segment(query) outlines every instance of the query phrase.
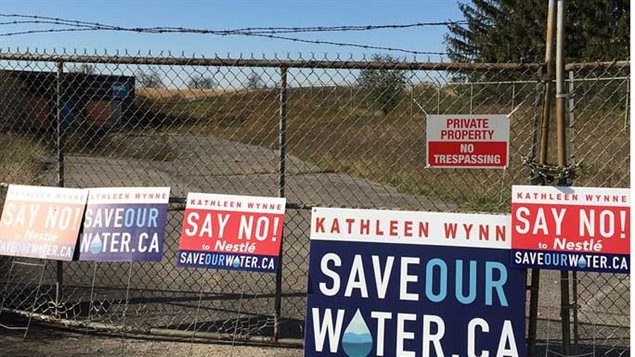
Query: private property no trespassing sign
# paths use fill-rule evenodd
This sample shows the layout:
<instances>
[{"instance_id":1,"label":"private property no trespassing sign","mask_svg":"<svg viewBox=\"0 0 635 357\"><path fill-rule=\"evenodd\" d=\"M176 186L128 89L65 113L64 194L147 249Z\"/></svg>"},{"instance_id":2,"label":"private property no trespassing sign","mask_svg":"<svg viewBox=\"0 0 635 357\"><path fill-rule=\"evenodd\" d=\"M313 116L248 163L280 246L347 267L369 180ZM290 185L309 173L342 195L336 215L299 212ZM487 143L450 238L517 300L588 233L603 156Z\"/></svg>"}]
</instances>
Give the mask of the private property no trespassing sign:
<instances>
[{"instance_id":1,"label":"private property no trespassing sign","mask_svg":"<svg viewBox=\"0 0 635 357\"><path fill-rule=\"evenodd\" d=\"M429 115L427 121L427 166L439 168L504 168L508 166L509 155L510 122L506 115Z\"/></svg>"}]
</instances>

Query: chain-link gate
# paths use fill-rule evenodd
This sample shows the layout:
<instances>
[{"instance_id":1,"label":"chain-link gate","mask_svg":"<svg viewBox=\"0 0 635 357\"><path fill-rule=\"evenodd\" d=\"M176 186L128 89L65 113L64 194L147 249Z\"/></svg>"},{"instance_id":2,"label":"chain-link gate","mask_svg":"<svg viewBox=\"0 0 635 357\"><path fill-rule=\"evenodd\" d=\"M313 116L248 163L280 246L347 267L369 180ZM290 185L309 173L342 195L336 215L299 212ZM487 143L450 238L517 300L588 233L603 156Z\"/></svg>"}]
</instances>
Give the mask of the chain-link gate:
<instances>
[{"instance_id":1,"label":"chain-link gate","mask_svg":"<svg viewBox=\"0 0 635 357\"><path fill-rule=\"evenodd\" d=\"M302 344L311 206L400 209L457 212L509 212L512 184L526 184L529 174L525 158L535 156L542 105L542 64L397 62L358 61L322 58L288 59L154 57L128 54L0 53L0 182L76 187L125 186L172 186L163 261L136 263L47 262L39 260L0 258L3 310L67 325L125 333L270 341ZM283 193L288 200L280 275L230 271L177 268L175 264L185 196L189 191L274 196ZM570 161L582 163L576 186L629 187L629 62L567 65L573 95L570 104ZM426 114L510 113L511 124L510 166L503 170L425 169L425 126ZM629 281L626 275L577 273L572 293L573 340L578 352L623 356L629 353ZM538 313L538 342L547 346L560 344L559 272L543 272Z\"/></svg>"}]
</instances>

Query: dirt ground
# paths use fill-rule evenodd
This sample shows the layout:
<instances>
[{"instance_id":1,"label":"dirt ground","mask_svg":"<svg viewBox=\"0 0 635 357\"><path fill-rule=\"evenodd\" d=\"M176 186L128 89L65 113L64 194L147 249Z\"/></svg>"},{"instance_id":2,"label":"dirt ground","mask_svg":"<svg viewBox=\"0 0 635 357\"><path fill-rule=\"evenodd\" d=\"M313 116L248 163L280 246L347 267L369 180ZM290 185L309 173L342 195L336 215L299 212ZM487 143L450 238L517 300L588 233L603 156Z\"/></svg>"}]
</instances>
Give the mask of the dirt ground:
<instances>
[{"instance_id":1,"label":"dirt ground","mask_svg":"<svg viewBox=\"0 0 635 357\"><path fill-rule=\"evenodd\" d=\"M24 331L12 331L0 327L0 356L10 356L14 357L23 356L130 356L225 356L236 356L291 357L302 356L302 350L290 348L279 348L254 345L250 346L238 345L232 346L231 342L220 343L171 341L143 338L95 335L61 329L33 323L26 338L24 338Z\"/></svg>"},{"instance_id":2,"label":"dirt ground","mask_svg":"<svg viewBox=\"0 0 635 357\"><path fill-rule=\"evenodd\" d=\"M79 356L182 356L195 357L199 356L248 357L254 356L261 357L290 357L303 356L303 351L298 348L284 348L260 345L233 344L229 341L225 342L199 341L194 342L181 340L177 341L170 341L163 337L161 339L111 335L100 335L73 330L60 329L59 326L50 326L35 322L31 326L25 339L23 331L13 331L0 327L0 356L20 357L25 356L33 357L46 356L58 357ZM593 356L620 357L630 355L630 350L622 348L601 347L595 348L589 345L582 344L577 352L576 356ZM543 341L537 345L537 356L559 356L560 350L559 342L555 341L550 344ZM22 321L16 325L24 325Z\"/></svg>"}]
</instances>

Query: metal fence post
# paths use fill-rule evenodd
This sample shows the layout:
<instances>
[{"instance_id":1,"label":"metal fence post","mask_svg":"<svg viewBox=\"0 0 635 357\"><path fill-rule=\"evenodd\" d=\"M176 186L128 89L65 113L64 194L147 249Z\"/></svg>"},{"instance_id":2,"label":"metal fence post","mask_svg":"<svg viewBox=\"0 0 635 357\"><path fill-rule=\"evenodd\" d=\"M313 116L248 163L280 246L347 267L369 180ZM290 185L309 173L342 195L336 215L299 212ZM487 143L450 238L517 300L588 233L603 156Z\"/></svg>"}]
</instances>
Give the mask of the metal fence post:
<instances>
[{"instance_id":1,"label":"metal fence post","mask_svg":"<svg viewBox=\"0 0 635 357\"><path fill-rule=\"evenodd\" d=\"M441 90L440 86L438 87L437 88L437 114L440 114L440 94Z\"/></svg>"},{"instance_id":2,"label":"metal fence post","mask_svg":"<svg viewBox=\"0 0 635 357\"><path fill-rule=\"evenodd\" d=\"M628 77L626 81L627 85L626 92L625 105L624 126L626 129L629 125L630 116L629 114L630 94L630 73L629 75L629 79Z\"/></svg>"},{"instance_id":3,"label":"metal fence post","mask_svg":"<svg viewBox=\"0 0 635 357\"><path fill-rule=\"evenodd\" d=\"M63 72L64 62L57 62L56 89L56 100L55 104L56 108L56 141L57 163L57 187L64 187L64 139L63 116Z\"/></svg>"},{"instance_id":4,"label":"metal fence post","mask_svg":"<svg viewBox=\"0 0 635 357\"><path fill-rule=\"evenodd\" d=\"M514 111L515 107L515 100L516 92L515 83L512 83L512 90L511 105L511 109L510 113Z\"/></svg>"},{"instance_id":5,"label":"metal fence post","mask_svg":"<svg viewBox=\"0 0 635 357\"><path fill-rule=\"evenodd\" d=\"M574 106L575 108L574 94L575 84L574 71L570 70L568 75L569 77L569 109L568 107L569 115L569 123L568 127L569 141L569 157L571 164L576 164L576 153L575 136L574 127L575 119Z\"/></svg>"},{"instance_id":6,"label":"metal fence post","mask_svg":"<svg viewBox=\"0 0 635 357\"><path fill-rule=\"evenodd\" d=\"M544 78L544 90L543 111L541 127L539 157L538 162L542 164L546 164L548 159L548 147L551 107L551 93L553 73L553 50L555 22L555 0L549 0L548 7L546 37L545 67ZM531 268L530 298L528 332L528 356L536 356L536 341L538 308L540 277L540 269Z\"/></svg>"},{"instance_id":7,"label":"metal fence post","mask_svg":"<svg viewBox=\"0 0 635 357\"><path fill-rule=\"evenodd\" d=\"M535 269L531 269L531 282L526 287L527 291L529 291L530 301L527 340L527 346L528 356L532 356L535 355L537 324L537 316L539 285L539 270ZM543 95L542 91L543 79L542 67L537 70L537 79L535 88L534 107L533 121L531 137L532 137L532 141L529 153L529 159L532 161L536 159L536 151L538 143L538 119L541 113L540 102ZM525 277L527 277L529 270L525 270Z\"/></svg>"},{"instance_id":8,"label":"metal fence post","mask_svg":"<svg viewBox=\"0 0 635 357\"><path fill-rule=\"evenodd\" d=\"M541 67L537 72L537 77L535 89L534 104L534 108L532 121L531 144L529 152L529 157L532 161L536 159L536 153L538 142L538 122L541 112L540 103L541 105L542 92L543 76Z\"/></svg>"},{"instance_id":9,"label":"metal fence post","mask_svg":"<svg viewBox=\"0 0 635 357\"><path fill-rule=\"evenodd\" d=\"M57 163L57 187L65 187L64 159L65 133L63 119L63 102L64 98L63 89L63 78L64 62L57 62L56 89L56 99L55 103L56 109L56 141ZM55 304L55 314L58 315L58 308L61 302L63 283L63 261L57 261L56 266Z\"/></svg>"},{"instance_id":10,"label":"metal fence post","mask_svg":"<svg viewBox=\"0 0 635 357\"><path fill-rule=\"evenodd\" d=\"M473 113L473 101L474 97L473 96L474 88L474 84L472 83L470 83L470 97L469 110L469 114L472 115Z\"/></svg>"},{"instance_id":11,"label":"metal fence post","mask_svg":"<svg viewBox=\"0 0 635 357\"><path fill-rule=\"evenodd\" d=\"M568 127L569 141L569 158L571 163L575 165L576 161L576 151L574 131L575 116L574 109L575 105L574 96L575 84L574 71L570 70L568 74L569 80L569 109L568 107L569 115L569 123ZM577 271L572 271L572 298L571 305L573 312L573 353L578 353L579 337L578 308L578 280Z\"/></svg>"},{"instance_id":12,"label":"metal fence post","mask_svg":"<svg viewBox=\"0 0 635 357\"><path fill-rule=\"evenodd\" d=\"M278 133L279 145L278 189L278 197L285 197L285 183L286 161L286 136L287 98L287 67L280 67L280 74L281 78L280 82L279 105L279 129ZM280 337L281 302L282 296L282 281L283 259L283 250L284 238L280 243L280 251L278 264L278 268L276 274L275 301L275 314L274 341L277 341Z\"/></svg>"},{"instance_id":13,"label":"metal fence post","mask_svg":"<svg viewBox=\"0 0 635 357\"><path fill-rule=\"evenodd\" d=\"M411 84L411 90L410 111L410 117L412 118L414 114L413 106L415 98L414 94L415 88L414 84ZM412 77L412 75L410 79L411 81Z\"/></svg>"},{"instance_id":14,"label":"metal fence post","mask_svg":"<svg viewBox=\"0 0 635 357\"><path fill-rule=\"evenodd\" d=\"M566 4L566 0L558 0L557 13L556 57L556 131L558 167L563 170L567 165L567 149L566 134L565 115L567 94L565 89L564 68L565 64L564 51ZM571 353L570 298L569 272L564 270L560 272L561 279L560 283L561 297L562 351L565 356ZM562 186L570 184L568 178L558 180L558 185Z\"/></svg>"}]
</instances>

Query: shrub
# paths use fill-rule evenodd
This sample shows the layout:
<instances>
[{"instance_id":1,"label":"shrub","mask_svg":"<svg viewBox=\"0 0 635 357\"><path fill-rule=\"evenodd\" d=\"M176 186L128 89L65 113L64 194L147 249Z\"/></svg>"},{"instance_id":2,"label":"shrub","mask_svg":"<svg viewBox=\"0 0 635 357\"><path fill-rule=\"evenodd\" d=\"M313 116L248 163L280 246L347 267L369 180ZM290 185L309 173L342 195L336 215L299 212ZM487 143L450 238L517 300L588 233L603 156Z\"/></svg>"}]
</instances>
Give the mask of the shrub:
<instances>
[{"instance_id":1,"label":"shrub","mask_svg":"<svg viewBox=\"0 0 635 357\"><path fill-rule=\"evenodd\" d=\"M358 80L358 85L365 94L370 106L381 110L384 116L389 114L397 105L401 99L405 91L406 81L404 71L391 69L382 68L380 69L365 69L361 71ZM388 63L395 62L395 59L389 56L374 55L372 60Z\"/></svg>"}]
</instances>

